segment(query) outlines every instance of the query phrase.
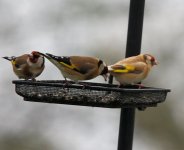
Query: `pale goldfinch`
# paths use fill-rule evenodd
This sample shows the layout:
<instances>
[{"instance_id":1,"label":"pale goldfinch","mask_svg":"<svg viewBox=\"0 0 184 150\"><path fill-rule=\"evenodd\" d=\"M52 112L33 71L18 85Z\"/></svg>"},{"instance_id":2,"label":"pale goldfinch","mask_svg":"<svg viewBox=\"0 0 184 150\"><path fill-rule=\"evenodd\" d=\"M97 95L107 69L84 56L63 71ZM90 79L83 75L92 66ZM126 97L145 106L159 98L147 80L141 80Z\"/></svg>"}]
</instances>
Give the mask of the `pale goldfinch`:
<instances>
[{"instance_id":1,"label":"pale goldfinch","mask_svg":"<svg viewBox=\"0 0 184 150\"><path fill-rule=\"evenodd\" d=\"M36 51L32 51L32 53L30 54L26 54L16 57L15 56L9 57L2 57L5 59L10 61L13 67L13 70L15 74L16 74L19 79L23 79L27 80L29 79L36 80L35 78L41 74L44 69L44 58L40 53Z\"/></svg>"},{"instance_id":2,"label":"pale goldfinch","mask_svg":"<svg viewBox=\"0 0 184 150\"><path fill-rule=\"evenodd\" d=\"M113 65L108 66L108 70L110 74L114 76L116 80L121 84L119 85L136 84L140 82L147 77L148 74L153 66L158 64L156 60L152 55L148 54L141 54L136 56L135 56L123 59L124 60L119 61Z\"/></svg>"},{"instance_id":3,"label":"pale goldfinch","mask_svg":"<svg viewBox=\"0 0 184 150\"><path fill-rule=\"evenodd\" d=\"M42 55L44 56L59 69L66 81L67 81L66 78L68 78L74 81L75 82L92 79L100 75L102 75L106 81L106 74L108 73L107 66L103 61L99 59L94 57L80 56L69 56L71 57L63 56L55 56L51 54L47 53Z\"/></svg>"}]
</instances>

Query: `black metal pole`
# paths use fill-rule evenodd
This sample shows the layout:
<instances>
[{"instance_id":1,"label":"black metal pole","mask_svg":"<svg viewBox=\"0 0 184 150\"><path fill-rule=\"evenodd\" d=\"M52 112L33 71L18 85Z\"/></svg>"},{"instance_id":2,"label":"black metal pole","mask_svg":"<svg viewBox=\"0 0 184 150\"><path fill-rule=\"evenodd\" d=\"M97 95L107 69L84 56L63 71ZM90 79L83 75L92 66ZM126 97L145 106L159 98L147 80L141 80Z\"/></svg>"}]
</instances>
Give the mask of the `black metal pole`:
<instances>
[{"instance_id":1,"label":"black metal pole","mask_svg":"<svg viewBox=\"0 0 184 150\"><path fill-rule=\"evenodd\" d=\"M141 49L142 33L143 24L144 10L145 0L130 0L129 20L128 29L127 39L126 52L126 57L128 57L140 54Z\"/></svg>"},{"instance_id":2,"label":"black metal pole","mask_svg":"<svg viewBox=\"0 0 184 150\"><path fill-rule=\"evenodd\" d=\"M142 32L143 24L144 10L145 0L130 0L129 20L128 27L127 41L126 52L126 57L128 57L140 54L141 48ZM121 111L120 120L119 135L118 146L118 150L132 150L133 138L134 126L135 112L135 108L122 108Z\"/></svg>"}]
</instances>

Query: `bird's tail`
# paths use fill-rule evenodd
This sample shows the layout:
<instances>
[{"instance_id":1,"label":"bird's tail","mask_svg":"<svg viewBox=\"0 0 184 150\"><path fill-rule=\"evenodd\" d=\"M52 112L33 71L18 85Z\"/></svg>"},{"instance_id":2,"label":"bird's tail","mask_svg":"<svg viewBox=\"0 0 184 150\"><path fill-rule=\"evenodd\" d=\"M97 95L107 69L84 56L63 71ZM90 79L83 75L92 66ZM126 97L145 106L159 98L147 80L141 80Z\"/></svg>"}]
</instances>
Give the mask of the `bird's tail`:
<instances>
[{"instance_id":1,"label":"bird's tail","mask_svg":"<svg viewBox=\"0 0 184 150\"><path fill-rule=\"evenodd\" d=\"M39 54L47 58L48 56L46 54L39 52L38 51Z\"/></svg>"},{"instance_id":2,"label":"bird's tail","mask_svg":"<svg viewBox=\"0 0 184 150\"><path fill-rule=\"evenodd\" d=\"M53 60L60 63L63 63L67 65L71 65L70 58L71 57L65 56L57 56L47 53L46 52L47 57L50 61Z\"/></svg>"},{"instance_id":3,"label":"bird's tail","mask_svg":"<svg viewBox=\"0 0 184 150\"><path fill-rule=\"evenodd\" d=\"M46 58L47 58L50 59L48 58L58 61L62 58L61 57L53 55L54 54L46 53Z\"/></svg>"},{"instance_id":4,"label":"bird's tail","mask_svg":"<svg viewBox=\"0 0 184 150\"><path fill-rule=\"evenodd\" d=\"M10 56L12 57L4 56L6 57L1 57L9 61L15 60L16 57L14 56Z\"/></svg>"}]
</instances>

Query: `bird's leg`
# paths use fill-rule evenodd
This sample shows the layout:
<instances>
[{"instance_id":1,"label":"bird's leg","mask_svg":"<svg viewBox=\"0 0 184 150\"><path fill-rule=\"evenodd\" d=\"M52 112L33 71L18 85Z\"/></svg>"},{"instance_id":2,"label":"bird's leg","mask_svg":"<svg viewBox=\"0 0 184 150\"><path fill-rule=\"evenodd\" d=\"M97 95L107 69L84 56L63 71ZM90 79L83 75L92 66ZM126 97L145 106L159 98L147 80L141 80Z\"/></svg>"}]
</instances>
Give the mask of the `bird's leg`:
<instances>
[{"instance_id":1,"label":"bird's leg","mask_svg":"<svg viewBox=\"0 0 184 150\"><path fill-rule=\"evenodd\" d=\"M64 77L65 81L64 85L63 83L63 88L67 87L66 86L74 84L75 82L73 84L72 80L70 83L66 78L67 77ZM69 89L68 90L69 92Z\"/></svg>"},{"instance_id":2,"label":"bird's leg","mask_svg":"<svg viewBox=\"0 0 184 150\"><path fill-rule=\"evenodd\" d=\"M34 82L37 80L34 78L30 79Z\"/></svg>"},{"instance_id":3,"label":"bird's leg","mask_svg":"<svg viewBox=\"0 0 184 150\"><path fill-rule=\"evenodd\" d=\"M64 77L65 81L65 84L68 84L68 82L66 78L67 77Z\"/></svg>"},{"instance_id":4,"label":"bird's leg","mask_svg":"<svg viewBox=\"0 0 184 150\"><path fill-rule=\"evenodd\" d=\"M64 77L65 81L64 85L63 83L63 90L64 88L65 92L69 92L69 88L67 88L65 87L69 85L68 79L67 81L66 77Z\"/></svg>"},{"instance_id":5,"label":"bird's leg","mask_svg":"<svg viewBox=\"0 0 184 150\"><path fill-rule=\"evenodd\" d=\"M68 81L64 76L65 82L63 85L63 89L64 88L69 85L69 82Z\"/></svg>"}]
</instances>

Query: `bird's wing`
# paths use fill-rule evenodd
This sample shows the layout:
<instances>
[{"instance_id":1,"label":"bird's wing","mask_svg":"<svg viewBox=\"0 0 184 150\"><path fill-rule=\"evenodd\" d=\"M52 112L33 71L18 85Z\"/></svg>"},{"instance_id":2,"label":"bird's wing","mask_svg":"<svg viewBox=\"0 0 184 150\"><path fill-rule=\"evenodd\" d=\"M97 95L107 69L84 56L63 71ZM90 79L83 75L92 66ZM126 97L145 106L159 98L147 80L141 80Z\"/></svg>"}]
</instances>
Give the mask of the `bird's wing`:
<instances>
[{"instance_id":1,"label":"bird's wing","mask_svg":"<svg viewBox=\"0 0 184 150\"><path fill-rule=\"evenodd\" d=\"M93 68L95 67L94 62L98 62L95 58L95 60L89 58L89 57L73 56L69 57L65 56L55 56L51 54L47 53L46 54L48 59L55 64L56 64L56 63L52 61L52 59L56 61L60 64L67 68L71 69L78 72L82 74L86 74L87 73Z\"/></svg>"},{"instance_id":2,"label":"bird's wing","mask_svg":"<svg viewBox=\"0 0 184 150\"><path fill-rule=\"evenodd\" d=\"M111 71L115 73L134 73L138 74L143 72L146 66L146 64L142 62L135 62L137 63L122 64L116 64L110 67L113 69Z\"/></svg>"},{"instance_id":3,"label":"bird's wing","mask_svg":"<svg viewBox=\"0 0 184 150\"><path fill-rule=\"evenodd\" d=\"M16 58L12 60L12 64L18 69L23 67L22 66L27 64L27 62L28 54L26 54L19 57L16 57Z\"/></svg>"},{"instance_id":4,"label":"bird's wing","mask_svg":"<svg viewBox=\"0 0 184 150\"><path fill-rule=\"evenodd\" d=\"M76 70L80 73L82 74L86 74L90 72L92 72L98 69L98 62L99 60L95 58L90 57L86 57L82 56L84 57L78 56L71 56L70 59L70 61L75 70Z\"/></svg>"}]
</instances>

